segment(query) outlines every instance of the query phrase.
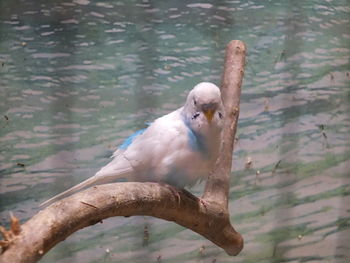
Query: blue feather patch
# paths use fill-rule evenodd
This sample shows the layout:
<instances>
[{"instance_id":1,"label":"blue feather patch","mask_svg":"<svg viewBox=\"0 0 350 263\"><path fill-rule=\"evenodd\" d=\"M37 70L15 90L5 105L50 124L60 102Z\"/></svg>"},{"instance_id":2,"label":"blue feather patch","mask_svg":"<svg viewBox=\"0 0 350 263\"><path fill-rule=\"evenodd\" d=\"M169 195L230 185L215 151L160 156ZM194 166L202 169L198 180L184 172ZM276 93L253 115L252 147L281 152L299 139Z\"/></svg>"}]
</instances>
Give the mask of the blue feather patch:
<instances>
[{"instance_id":1,"label":"blue feather patch","mask_svg":"<svg viewBox=\"0 0 350 263\"><path fill-rule=\"evenodd\" d=\"M201 136L193 132L193 131L187 124L188 132L188 141L189 145L193 151L195 151L199 152L205 156L207 157L208 153L207 148L203 139Z\"/></svg>"},{"instance_id":2,"label":"blue feather patch","mask_svg":"<svg viewBox=\"0 0 350 263\"><path fill-rule=\"evenodd\" d=\"M137 131L130 136L126 139L124 141L119 147L119 149L124 150L128 148L128 147L136 138L137 137L143 133L146 129L145 127L144 129L142 129L138 131Z\"/></svg>"}]
</instances>

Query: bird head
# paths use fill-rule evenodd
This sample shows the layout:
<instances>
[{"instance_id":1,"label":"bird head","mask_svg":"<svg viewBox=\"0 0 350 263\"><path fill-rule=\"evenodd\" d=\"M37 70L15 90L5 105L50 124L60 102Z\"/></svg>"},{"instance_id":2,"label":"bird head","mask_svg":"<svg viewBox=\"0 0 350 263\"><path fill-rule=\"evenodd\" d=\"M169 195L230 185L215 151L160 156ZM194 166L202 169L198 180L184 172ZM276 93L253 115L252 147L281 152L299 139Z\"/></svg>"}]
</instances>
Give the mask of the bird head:
<instances>
[{"instance_id":1,"label":"bird head","mask_svg":"<svg viewBox=\"0 0 350 263\"><path fill-rule=\"evenodd\" d=\"M220 89L214 84L207 82L203 82L198 84L192 89L188 95L184 108L183 112L189 122L190 121L192 128L194 128L197 126L201 127L206 126L208 127L213 126L218 126L220 129L222 125L223 113L223 106L222 102Z\"/></svg>"}]
</instances>

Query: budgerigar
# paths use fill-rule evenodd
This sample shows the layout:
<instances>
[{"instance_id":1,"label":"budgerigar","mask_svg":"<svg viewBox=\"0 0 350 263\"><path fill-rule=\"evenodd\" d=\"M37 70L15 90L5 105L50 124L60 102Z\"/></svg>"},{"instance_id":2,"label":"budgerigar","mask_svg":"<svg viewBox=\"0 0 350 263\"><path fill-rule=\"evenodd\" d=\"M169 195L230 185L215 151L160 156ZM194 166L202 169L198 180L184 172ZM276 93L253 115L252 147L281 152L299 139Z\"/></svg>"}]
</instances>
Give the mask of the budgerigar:
<instances>
[{"instance_id":1,"label":"budgerigar","mask_svg":"<svg viewBox=\"0 0 350 263\"><path fill-rule=\"evenodd\" d=\"M214 84L207 82L202 82L195 86L188 95L184 106L155 120L149 127L134 134L127 139L112 156L113 160L101 169L92 177L41 204L41 206L51 203L89 186L114 182L123 179L130 181L147 182L162 182L180 188L187 186L192 186L200 179L206 178L218 157L224 118L224 109L219 88Z\"/></svg>"}]
</instances>

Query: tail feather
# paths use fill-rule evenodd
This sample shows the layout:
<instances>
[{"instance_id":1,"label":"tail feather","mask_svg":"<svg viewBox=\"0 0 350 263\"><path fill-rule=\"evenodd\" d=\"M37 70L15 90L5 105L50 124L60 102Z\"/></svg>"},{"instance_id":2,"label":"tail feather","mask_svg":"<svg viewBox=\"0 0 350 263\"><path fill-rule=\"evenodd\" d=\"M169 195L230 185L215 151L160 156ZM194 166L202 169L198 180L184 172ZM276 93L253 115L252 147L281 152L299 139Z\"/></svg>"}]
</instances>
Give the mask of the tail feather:
<instances>
[{"instance_id":1,"label":"tail feather","mask_svg":"<svg viewBox=\"0 0 350 263\"><path fill-rule=\"evenodd\" d=\"M99 178L95 176L92 177L82 182L63 192L55 196L44 202L39 205L41 207L48 205L57 201L74 193L80 190L96 184L101 178Z\"/></svg>"},{"instance_id":2,"label":"tail feather","mask_svg":"<svg viewBox=\"0 0 350 263\"><path fill-rule=\"evenodd\" d=\"M95 185L104 184L114 182L121 178L126 177L125 175L121 176L122 175L105 174L101 175L101 173L97 173L96 175L82 182L63 192L55 196L40 204L39 207L43 207L53 203L61 199L69 196L81 190L89 187Z\"/></svg>"},{"instance_id":3,"label":"tail feather","mask_svg":"<svg viewBox=\"0 0 350 263\"><path fill-rule=\"evenodd\" d=\"M81 190L93 185L104 184L118 181L119 179L126 178L130 179L133 169L130 165L129 161L124 158L120 158L115 161L115 159L110 163L103 167L92 177L82 182L63 192L40 204L39 207L42 207L50 204Z\"/></svg>"}]
</instances>

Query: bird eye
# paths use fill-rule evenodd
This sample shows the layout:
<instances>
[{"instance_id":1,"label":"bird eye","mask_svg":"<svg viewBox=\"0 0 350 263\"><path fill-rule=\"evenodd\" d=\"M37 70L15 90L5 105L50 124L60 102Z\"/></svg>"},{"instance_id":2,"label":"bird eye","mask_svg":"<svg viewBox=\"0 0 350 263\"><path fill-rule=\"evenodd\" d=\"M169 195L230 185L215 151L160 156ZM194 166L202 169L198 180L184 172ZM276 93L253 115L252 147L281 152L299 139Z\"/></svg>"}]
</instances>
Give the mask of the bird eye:
<instances>
[{"instance_id":1,"label":"bird eye","mask_svg":"<svg viewBox=\"0 0 350 263\"><path fill-rule=\"evenodd\" d=\"M194 105L197 105L197 102L194 98Z\"/></svg>"},{"instance_id":2,"label":"bird eye","mask_svg":"<svg viewBox=\"0 0 350 263\"><path fill-rule=\"evenodd\" d=\"M198 112L193 115L192 119L197 119L195 118L199 117L200 114Z\"/></svg>"},{"instance_id":3,"label":"bird eye","mask_svg":"<svg viewBox=\"0 0 350 263\"><path fill-rule=\"evenodd\" d=\"M223 119L223 114L220 112L218 112L219 118L222 119Z\"/></svg>"}]
</instances>

